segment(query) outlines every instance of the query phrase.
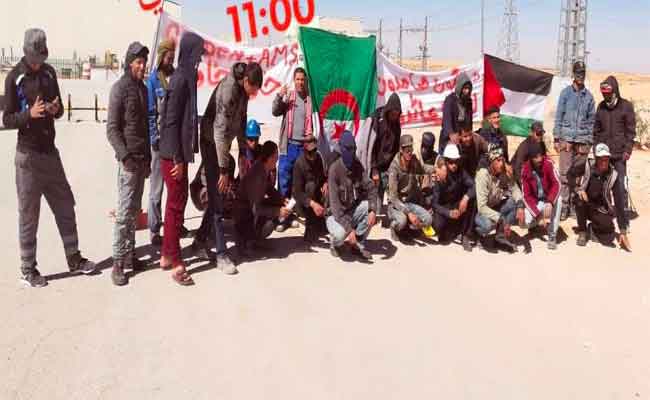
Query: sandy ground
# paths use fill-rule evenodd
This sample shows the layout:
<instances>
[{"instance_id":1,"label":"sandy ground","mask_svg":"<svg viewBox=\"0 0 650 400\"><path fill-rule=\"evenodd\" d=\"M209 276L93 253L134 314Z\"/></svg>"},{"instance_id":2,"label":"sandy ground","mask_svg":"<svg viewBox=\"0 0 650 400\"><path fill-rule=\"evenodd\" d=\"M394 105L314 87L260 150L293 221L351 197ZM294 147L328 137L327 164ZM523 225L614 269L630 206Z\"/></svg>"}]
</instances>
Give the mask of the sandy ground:
<instances>
[{"instance_id":1,"label":"sandy ground","mask_svg":"<svg viewBox=\"0 0 650 400\"><path fill-rule=\"evenodd\" d=\"M571 221L563 226L569 237L554 254L546 251L543 241L534 240L532 255L490 255L477 250L467 255L456 244L446 247L425 243L392 245L385 230L373 229L368 247L377 255L372 266L350 259L334 260L324 245L310 249L301 243L301 229L273 235L263 260L240 265L240 274L231 278L201 262L191 264L196 287L181 288L156 266L131 278L131 285L117 289L110 280L112 225L107 214L116 201L116 166L105 137L105 125L59 123L57 140L76 199L81 245L85 255L101 263L102 275L72 277L66 274L65 260L51 212L43 201L39 239L39 269L50 278L50 286L41 290L25 288L18 283L17 218L13 160L16 133L5 130L0 136L0 175L6 183L0 205L6 233L0 240L6 259L0 274L0 361L0 399L392 399L423 398L472 399L650 399L650 272L647 261L650 251L642 239L650 230L646 211L632 226L633 254L601 246L575 247ZM629 168L648 182L650 157L639 152ZM138 232L138 252L150 254L145 232ZM198 212L190 204L187 213L189 227L198 227Z\"/></svg>"}]
</instances>

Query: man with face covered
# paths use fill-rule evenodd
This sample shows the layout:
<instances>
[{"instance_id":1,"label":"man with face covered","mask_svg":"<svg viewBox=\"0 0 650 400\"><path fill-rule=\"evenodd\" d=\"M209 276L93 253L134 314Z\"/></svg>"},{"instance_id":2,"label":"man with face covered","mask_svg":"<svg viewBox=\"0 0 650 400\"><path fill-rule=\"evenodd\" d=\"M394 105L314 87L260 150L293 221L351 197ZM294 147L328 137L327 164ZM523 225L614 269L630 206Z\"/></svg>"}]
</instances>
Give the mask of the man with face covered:
<instances>
[{"instance_id":1,"label":"man with face covered","mask_svg":"<svg viewBox=\"0 0 650 400\"><path fill-rule=\"evenodd\" d=\"M625 210L623 193L615 189L620 178L616 170L611 164L611 154L608 146L604 143L596 144L594 151L595 161L589 160L585 167L585 172L580 186L577 190L578 198L576 204L576 209L578 224L578 234L577 245L585 246L590 239L611 247L615 239L618 239L619 243L624 249L631 251L631 246L627 234L627 220L619 217ZM620 235L616 235L613 221L616 216L619 227Z\"/></svg>"},{"instance_id":2,"label":"man with face covered","mask_svg":"<svg viewBox=\"0 0 650 400\"><path fill-rule=\"evenodd\" d=\"M578 170L586 161L589 150L593 142L593 133L595 114L595 105L593 97L589 90L585 87L586 69L584 62L578 61L573 64L573 83L562 91L559 97L555 116L554 135L555 149L560 155L560 164L559 169L562 185L561 191L562 207L561 220L565 220L569 217L571 196L575 189L578 177L568 172L572 170Z\"/></svg>"},{"instance_id":3,"label":"man with face covered","mask_svg":"<svg viewBox=\"0 0 650 400\"><path fill-rule=\"evenodd\" d=\"M393 159L399 150L399 143L401 135L401 127L400 118L402 109L399 97L395 92L389 98L385 106L378 108L375 112L372 121L371 131L374 132L375 140L372 148L370 176L377 189L377 204L372 206L379 212L382 212L383 200L384 194L388 187L388 170Z\"/></svg>"},{"instance_id":4,"label":"man with face covered","mask_svg":"<svg viewBox=\"0 0 650 400\"><path fill-rule=\"evenodd\" d=\"M468 75L463 72L458 75L454 92L448 95L445 99L443 105L443 113L442 128L439 143L439 153L443 152L446 146L450 141L454 144L458 144L462 126L472 126L473 108L473 104L471 96L472 90L472 83Z\"/></svg>"},{"instance_id":5,"label":"man with face covered","mask_svg":"<svg viewBox=\"0 0 650 400\"><path fill-rule=\"evenodd\" d=\"M600 90L604 100L598 105L594 127L594 144L606 143L611 151L611 161L618 175L616 190L621 191L625 200L625 206L627 210L627 193L625 185L627 161L630 159L636 134L636 123L634 105L629 101L621 97L618 82L614 76L610 76L600 84ZM628 218L625 214L618 218ZM623 225L628 225L624 221Z\"/></svg>"}]
</instances>

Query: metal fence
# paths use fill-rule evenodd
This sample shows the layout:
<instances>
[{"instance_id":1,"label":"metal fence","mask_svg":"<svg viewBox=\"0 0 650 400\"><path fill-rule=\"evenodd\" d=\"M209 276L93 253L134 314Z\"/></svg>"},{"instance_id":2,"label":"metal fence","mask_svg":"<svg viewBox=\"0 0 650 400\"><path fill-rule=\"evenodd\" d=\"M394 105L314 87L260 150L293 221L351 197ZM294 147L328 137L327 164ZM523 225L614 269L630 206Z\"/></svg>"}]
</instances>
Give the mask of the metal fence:
<instances>
[{"instance_id":1,"label":"metal fence","mask_svg":"<svg viewBox=\"0 0 650 400\"><path fill-rule=\"evenodd\" d=\"M81 78L82 72L82 61L77 61L68 59L56 58L48 58L46 62L54 67L57 73L57 77L61 79L77 79ZM13 57L0 55L0 69L9 69L18 63L22 57L14 56Z\"/></svg>"}]
</instances>

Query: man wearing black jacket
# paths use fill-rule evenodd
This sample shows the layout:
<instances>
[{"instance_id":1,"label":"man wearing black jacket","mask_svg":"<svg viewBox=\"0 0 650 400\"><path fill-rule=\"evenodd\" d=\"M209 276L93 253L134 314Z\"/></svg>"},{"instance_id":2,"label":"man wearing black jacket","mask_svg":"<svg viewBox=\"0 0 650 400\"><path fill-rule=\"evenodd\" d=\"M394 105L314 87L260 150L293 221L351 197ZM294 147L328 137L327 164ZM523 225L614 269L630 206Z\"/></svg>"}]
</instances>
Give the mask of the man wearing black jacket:
<instances>
[{"instance_id":1,"label":"man wearing black jacket","mask_svg":"<svg viewBox=\"0 0 650 400\"><path fill-rule=\"evenodd\" d=\"M304 150L296 162L293 169L293 195L297 203L297 211L303 215L306 219L304 239L308 242L313 242L318 238L323 230L324 226L326 208L325 199L327 195L327 179L325 173L323 160L317 149L317 139L312 135L304 136Z\"/></svg>"},{"instance_id":2,"label":"man wearing black jacket","mask_svg":"<svg viewBox=\"0 0 650 400\"><path fill-rule=\"evenodd\" d=\"M148 124L148 108L147 89L143 82L149 49L138 42L133 42L128 47L124 65L125 70L123 76L111 87L107 121L107 135L109 143L113 147L118 164L118 201L114 228L112 280L115 285L122 286L129 283L123 269L143 269L145 265L134 256L136 221L141 205L145 180L150 174L151 157Z\"/></svg>"},{"instance_id":3,"label":"man wearing black jacket","mask_svg":"<svg viewBox=\"0 0 650 400\"><path fill-rule=\"evenodd\" d=\"M514 179L518 184L520 181L522 168L528 157L529 150L533 144L538 144L542 150L542 156L547 154L546 146L543 139L545 132L542 122L536 121L531 126L529 136L524 141L520 143L515 153L512 158L511 163L513 170Z\"/></svg>"},{"instance_id":4,"label":"man wearing black jacket","mask_svg":"<svg viewBox=\"0 0 650 400\"><path fill-rule=\"evenodd\" d=\"M610 76L600 84L600 89L604 99L598 106L596 113L593 136L595 145L602 143L607 144L611 152L611 161L618 175L615 189L623 194L625 208L627 208L627 192L625 187L627 162L631 156L636 132L636 123L634 105L627 100L621 97L618 82L614 76Z\"/></svg>"},{"instance_id":5,"label":"man wearing black jacket","mask_svg":"<svg viewBox=\"0 0 650 400\"><path fill-rule=\"evenodd\" d=\"M45 63L48 53L45 32L40 29L30 29L25 32L24 56L5 78L5 108L2 122L7 129L18 129L18 140L15 159L16 173L16 182L19 210L19 235L22 281L32 287L41 287L47 284L46 278L42 277L36 267L37 234L39 221L41 196L45 196L55 217L56 223L61 236L70 272L92 273L96 268L95 264L82 257L79 251L74 197L66 177L59 153L55 145L55 129L54 120L63 116L63 106L60 99L60 93L55 71L50 65Z\"/></svg>"}]
</instances>

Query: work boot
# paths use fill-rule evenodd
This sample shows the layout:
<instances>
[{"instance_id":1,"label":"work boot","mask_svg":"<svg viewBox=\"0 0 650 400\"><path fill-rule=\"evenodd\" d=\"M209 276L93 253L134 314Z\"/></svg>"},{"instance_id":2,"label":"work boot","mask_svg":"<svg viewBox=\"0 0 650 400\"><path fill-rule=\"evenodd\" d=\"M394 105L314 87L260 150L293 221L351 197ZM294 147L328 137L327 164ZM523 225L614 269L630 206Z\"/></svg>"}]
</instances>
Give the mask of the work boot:
<instances>
[{"instance_id":1,"label":"work boot","mask_svg":"<svg viewBox=\"0 0 650 400\"><path fill-rule=\"evenodd\" d=\"M471 244L471 242L469 236L465 235L463 235L462 238L462 246L465 251L470 252L471 252L473 248Z\"/></svg>"},{"instance_id":2,"label":"work boot","mask_svg":"<svg viewBox=\"0 0 650 400\"><path fill-rule=\"evenodd\" d=\"M123 286L128 284L128 278L124 271L124 264L122 260L114 261L111 277L113 284L117 286Z\"/></svg>"},{"instance_id":3,"label":"work boot","mask_svg":"<svg viewBox=\"0 0 650 400\"><path fill-rule=\"evenodd\" d=\"M221 255L217 255L216 258L217 268L221 270L224 274L229 275L233 275L238 273L236 266L227 254L223 254Z\"/></svg>"},{"instance_id":4,"label":"work boot","mask_svg":"<svg viewBox=\"0 0 650 400\"><path fill-rule=\"evenodd\" d=\"M30 287L38 288L42 287L47 286L47 280L41 276L40 272L36 268L34 263L34 267L27 271L23 271L20 280L26 285Z\"/></svg>"},{"instance_id":5,"label":"work boot","mask_svg":"<svg viewBox=\"0 0 650 400\"><path fill-rule=\"evenodd\" d=\"M576 244L579 246L583 247L587 245L588 238L587 236L587 232L583 231L578 233L578 239L576 240Z\"/></svg>"},{"instance_id":6,"label":"work boot","mask_svg":"<svg viewBox=\"0 0 650 400\"><path fill-rule=\"evenodd\" d=\"M95 272L97 267L94 263L85 258L81 256L81 254L78 250L77 252L67 257L67 261L70 272L74 273L91 274Z\"/></svg>"}]
</instances>

